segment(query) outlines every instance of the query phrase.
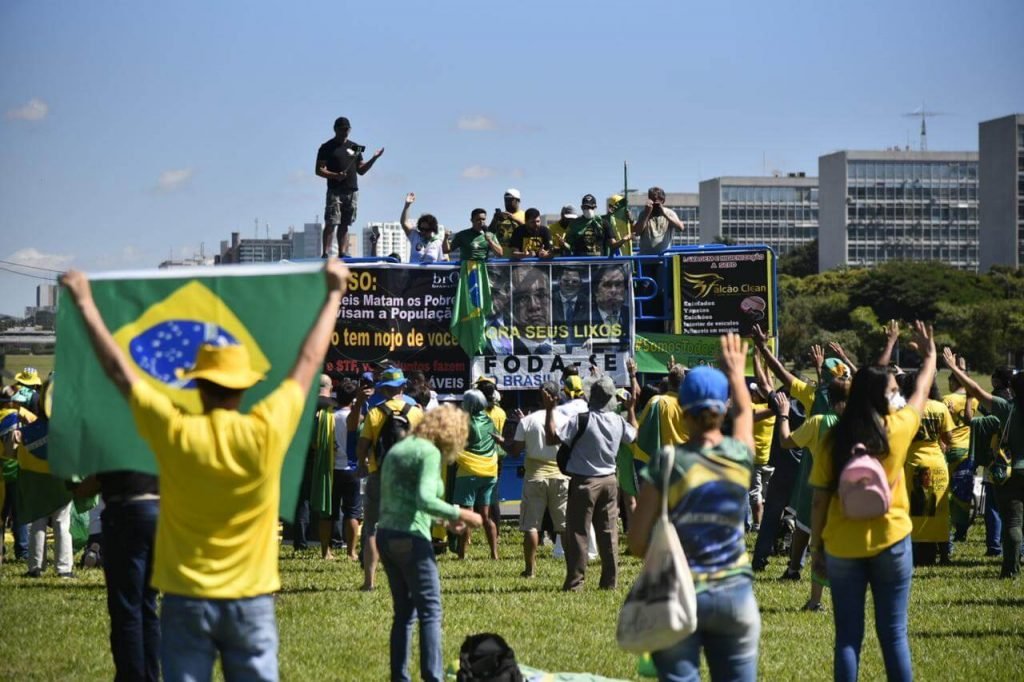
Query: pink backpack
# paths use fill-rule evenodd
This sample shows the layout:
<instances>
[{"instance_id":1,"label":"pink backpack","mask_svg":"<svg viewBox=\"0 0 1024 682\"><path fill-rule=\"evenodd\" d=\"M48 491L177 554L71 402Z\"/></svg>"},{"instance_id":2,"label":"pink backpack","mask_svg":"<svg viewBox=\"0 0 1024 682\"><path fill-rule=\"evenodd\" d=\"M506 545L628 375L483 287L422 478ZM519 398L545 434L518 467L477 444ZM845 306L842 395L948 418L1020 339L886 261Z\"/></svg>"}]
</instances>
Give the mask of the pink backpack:
<instances>
[{"instance_id":1,"label":"pink backpack","mask_svg":"<svg viewBox=\"0 0 1024 682\"><path fill-rule=\"evenodd\" d=\"M881 462L869 454L863 444L858 443L852 449L851 458L842 471L839 478L838 494L844 515L852 520L868 520L882 517L889 509L892 495L891 487Z\"/></svg>"}]
</instances>

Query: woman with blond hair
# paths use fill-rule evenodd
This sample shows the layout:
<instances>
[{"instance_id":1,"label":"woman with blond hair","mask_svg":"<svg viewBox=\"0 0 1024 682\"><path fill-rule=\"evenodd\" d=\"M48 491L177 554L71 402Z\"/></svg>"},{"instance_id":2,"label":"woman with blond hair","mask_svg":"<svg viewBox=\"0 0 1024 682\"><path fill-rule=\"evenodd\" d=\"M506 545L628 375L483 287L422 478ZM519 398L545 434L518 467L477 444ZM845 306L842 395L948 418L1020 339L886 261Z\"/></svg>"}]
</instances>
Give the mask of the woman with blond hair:
<instances>
[{"instance_id":1,"label":"woman with blond hair","mask_svg":"<svg viewBox=\"0 0 1024 682\"><path fill-rule=\"evenodd\" d=\"M381 486L389 493L382 498L377 535L377 544L393 598L394 616L390 637L390 667L392 680L411 680L406 670L414 616L418 617L420 625L420 675L425 680L443 680L440 584L431 538L430 526L434 518L445 519L453 532L462 532L466 526L477 527L483 523L480 515L469 509L461 509L444 501L444 488L441 477L441 467L454 461L466 445L468 426L466 415L453 406L445 405L427 413L411 435L392 447L384 459L381 471Z\"/></svg>"}]
</instances>

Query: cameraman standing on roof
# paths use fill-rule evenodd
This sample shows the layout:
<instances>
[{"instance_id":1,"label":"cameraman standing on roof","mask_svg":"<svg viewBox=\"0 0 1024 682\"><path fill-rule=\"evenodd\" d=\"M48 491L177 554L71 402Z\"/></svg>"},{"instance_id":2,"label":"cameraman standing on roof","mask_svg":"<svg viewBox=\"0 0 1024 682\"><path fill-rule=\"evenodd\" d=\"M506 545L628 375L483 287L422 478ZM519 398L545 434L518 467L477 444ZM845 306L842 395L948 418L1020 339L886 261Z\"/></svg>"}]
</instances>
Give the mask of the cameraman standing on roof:
<instances>
[{"instance_id":1,"label":"cameraman standing on roof","mask_svg":"<svg viewBox=\"0 0 1024 682\"><path fill-rule=\"evenodd\" d=\"M346 117L339 117L334 124L335 136L320 146L317 154L315 174L327 180L326 203L325 207L322 258L328 258L336 228L338 237L339 256L347 257L347 233L356 216L358 199L358 175L363 175L369 171L375 162L384 152L383 148L378 149L368 161L364 161L362 155L366 148L349 140L350 122Z\"/></svg>"}]
</instances>

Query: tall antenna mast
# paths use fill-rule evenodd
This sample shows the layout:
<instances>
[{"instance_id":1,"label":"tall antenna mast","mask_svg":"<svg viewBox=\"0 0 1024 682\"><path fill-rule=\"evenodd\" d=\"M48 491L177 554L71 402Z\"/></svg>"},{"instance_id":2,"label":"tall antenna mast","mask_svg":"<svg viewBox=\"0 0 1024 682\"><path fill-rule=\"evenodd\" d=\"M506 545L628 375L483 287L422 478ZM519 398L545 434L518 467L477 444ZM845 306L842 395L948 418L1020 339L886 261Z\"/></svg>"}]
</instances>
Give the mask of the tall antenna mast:
<instances>
[{"instance_id":1,"label":"tall antenna mast","mask_svg":"<svg viewBox=\"0 0 1024 682\"><path fill-rule=\"evenodd\" d=\"M926 119L943 115L942 112L927 111L923 103L922 106L915 111L903 114L904 117L915 118L920 118L920 151L927 151L928 147L927 140L927 130Z\"/></svg>"}]
</instances>

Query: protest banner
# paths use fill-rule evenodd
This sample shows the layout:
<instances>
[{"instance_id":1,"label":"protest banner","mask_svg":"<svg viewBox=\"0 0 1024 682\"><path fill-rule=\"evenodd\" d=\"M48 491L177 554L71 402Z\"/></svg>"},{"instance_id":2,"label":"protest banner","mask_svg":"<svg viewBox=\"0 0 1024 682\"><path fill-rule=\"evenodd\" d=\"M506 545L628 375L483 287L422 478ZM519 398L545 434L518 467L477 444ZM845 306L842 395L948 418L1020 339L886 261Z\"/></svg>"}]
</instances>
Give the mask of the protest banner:
<instances>
[{"instance_id":1,"label":"protest banner","mask_svg":"<svg viewBox=\"0 0 1024 682\"><path fill-rule=\"evenodd\" d=\"M326 283L321 264L217 267L98 274L90 277L93 297L110 331L140 377L189 413L202 411L195 382L179 379L176 371L192 367L200 344L221 341L246 345L253 369L265 373L266 379L247 390L240 409L244 413L275 389L293 367L297 352L326 298ZM123 470L157 473L155 457L138 434L129 406L99 365L78 309L63 290L57 316L56 380L49 432L48 458L53 474L65 478L102 471ZM290 520L293 515L311 430L300 425L287 451L281 478L280 515ZM314 381L299 424L310 424L318 385Z\"/></svg>"},{"instance_id":2,"label":"protest banner","mask_svg":"<svg viewBox=\"0 0 1024 682\"><path fill-rule=\"evenodd\" d=\"M495 378L500 390L535 389L546 380L560 380L563 368L572 364L579 365L581 375L586 376L593 365L600 373L610 375L618 385L626 385L628 378L624 366L633 341L632 272L629 262L604 262L585 260L571 261L488 264L491 281L492 305L485 332L488 340L488 349L472 361L473 379L486 375Z\"/></svg>"},{"instance_id":3,"label":"protest banner","mask_svg":"<svg viewBox=\"0 0 1024 682\"><path fill-rule=\"evenodd\" d=\"M460 394L469 387L469 360L450 330L453 303L459 281L458 265L352 264L348 291L343 298L333 338L327 354L325 370L333 374L356 374L371 370L375 364L386 358L406 371L422 371L429 377L433 390L445 394Z\"/></svg>"},{"instance_id":4,"label":"protest banner","mask_svg":"<svg viewBox=\"0 0 1024 682\"><path fill-rule=\"evenodd\" d=\"M694 253L681 253L672 255L674 296L674 333L692 336L718 336L731 331L749 337L753 326L757 324L771 336L776 332L776 291L774 253L766 247L725 248Z\"/></svg>"}]
</instances>

